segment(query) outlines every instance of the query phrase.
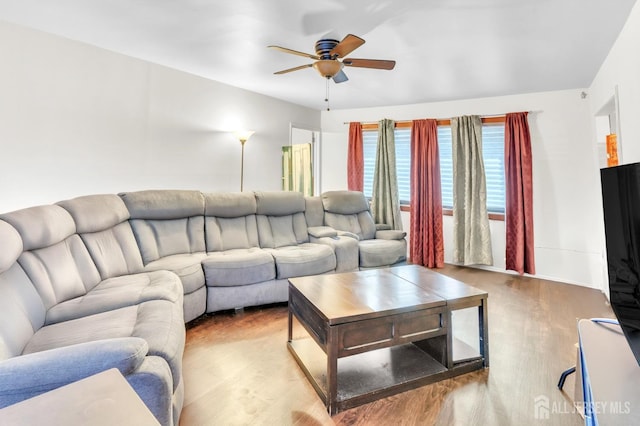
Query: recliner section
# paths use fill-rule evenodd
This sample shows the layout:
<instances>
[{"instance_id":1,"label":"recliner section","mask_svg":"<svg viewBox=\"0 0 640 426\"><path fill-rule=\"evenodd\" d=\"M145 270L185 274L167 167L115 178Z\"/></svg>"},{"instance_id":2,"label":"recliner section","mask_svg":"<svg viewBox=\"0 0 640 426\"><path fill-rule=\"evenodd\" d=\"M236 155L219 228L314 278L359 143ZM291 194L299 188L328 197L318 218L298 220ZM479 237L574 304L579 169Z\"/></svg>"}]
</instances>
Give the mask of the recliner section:
<instances>
[{"instance_id":1,"label":"recliner section","mask_svg":"<svg viewBox=\"0 0 640 426\"><path fill-rule=\"evenodd\" d=\"M179 276L183 287L184 295L184 319L186 323L205 313L205 279L201 264L206 255L204 228L204 196L199 191L177 190L148 190L119 194L130 216L130 223L140 251L145 271L169 270Z\"/></svg>"},{"instance_id":2,"label":"recliner section","mask_svg":"<svg viewBox=\"0 0 640 426\"><path fill-rule=\"evenodd\" d=\"M348 236L358 241L359 264L360 268L373 268L405 261L407 252L406 233L402 231L389 229L388 225L375 223L371 214L368 203L362 193L353 191L329 191L322 194L325 224L339 231L339 235Z\"/></svg>"},{"instance_id":3,"label":"recliner section","mask_svg":"<svg viewBox=\"0 0 640 426\"><path fill-rule=\"evenodd\" d=\"M151 190L113 194L102 194L79 197L49 205L32 207L0 215L0 386L0 408L113 367L118 368L162 425L178 424L183 401L182 358L185 341L185 324L207 312L288 301L288 278L307 275L352 271L364 267L385 266L406 259L406 242L401 231L376 231L364 195L342 190L315 198L292 192L216 193L176 190Z\"/></svg>"}]
</instances>

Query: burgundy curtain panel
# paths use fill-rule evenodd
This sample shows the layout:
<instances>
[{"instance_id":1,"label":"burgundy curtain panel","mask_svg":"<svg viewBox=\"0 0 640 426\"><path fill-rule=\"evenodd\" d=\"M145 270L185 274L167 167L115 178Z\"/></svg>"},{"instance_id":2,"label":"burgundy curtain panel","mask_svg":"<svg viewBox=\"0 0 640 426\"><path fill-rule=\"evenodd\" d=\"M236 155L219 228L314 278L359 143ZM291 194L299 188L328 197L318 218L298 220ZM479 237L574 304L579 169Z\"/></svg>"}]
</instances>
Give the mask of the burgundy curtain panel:
<instances>
[{"instance_id":1,"label":"burgundy curtain panel","mask_svg":"<svg viewBox=\"0 0 640 426\"><path fill-rule=\"evenodd\" d=\"M358 122L351 122L349 128L347 167L348 189L355 191L363 191L364 177L364 166L363 143L362 125Z\"/></svg>"},{"instance_id":2,"label":"burgundy curtain panel","mask_svg":"<svg viewBox=\"0 0 640 426\"><path fill-rule=\"evenodd\" d=\"M533 215L532 163L530 131L527 119L528 112L506 114L505 126L505 178L506 200L506 269L516 271L521 274L535 274Z\"/></svg>"},{"instance_id":3,"label":"burgundy curtain panel","mask_svg":"<svg viewBox=\"0 0 640 426\"><path fill-rule=\"evenodd\" d=\"M440 168L437 134L437 120L414 120L412 124L411 141L411 197L410 246L410 262L432 268L440 268L444 266L444 252L442 214L442 202Z\"/></svg>"}]
</instances>

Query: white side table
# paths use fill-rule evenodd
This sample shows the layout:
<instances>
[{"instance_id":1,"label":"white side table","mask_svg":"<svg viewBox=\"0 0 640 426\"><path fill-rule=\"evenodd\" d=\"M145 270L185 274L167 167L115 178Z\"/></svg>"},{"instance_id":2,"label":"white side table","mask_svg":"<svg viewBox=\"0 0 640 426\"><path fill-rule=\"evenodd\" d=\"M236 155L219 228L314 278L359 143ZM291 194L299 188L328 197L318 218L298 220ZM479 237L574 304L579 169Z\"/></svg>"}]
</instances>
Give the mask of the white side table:
<instances>
[{"instance_id":1,"label":"white side table","mask_svg":"<svg viewBox=\"0 0 640 426\"><path fill-rule=\"evenodd\" d=\"M117 369L111 369L95 375L12 405L0 410L0 425L75 425L110 426L115 425L158 426L158 422L140 398Z\"/></svg>"}]
</instances>

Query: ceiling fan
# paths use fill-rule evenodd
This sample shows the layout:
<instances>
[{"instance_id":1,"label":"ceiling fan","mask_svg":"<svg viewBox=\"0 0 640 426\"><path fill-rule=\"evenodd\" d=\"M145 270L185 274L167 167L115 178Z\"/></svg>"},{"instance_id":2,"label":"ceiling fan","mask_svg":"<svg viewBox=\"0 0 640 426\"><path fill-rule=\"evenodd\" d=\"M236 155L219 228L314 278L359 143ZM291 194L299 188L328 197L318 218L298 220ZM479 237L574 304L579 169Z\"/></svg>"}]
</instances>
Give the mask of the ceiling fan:
<instances>
[{"instance_id":1,"label":"ceiling fan","mask_svg":"<svg viewBox=\"0 0 640 426\"><path fill-rule=\"evenodd\" d=\"M349 80L343 70L343 66L388 70L393 70L396 61L390 60L364 59L346 58L346 56L365 43L365 40L352 34L347 34L342 41L328 38L318 40L315 44L315 48L316 54L310 54L278 46L272 45L267 47L287 53L313 59L314 63L299 66L275 72L274 74L283 74L311 67L315 68L322 76L328 79L332 78L335 83L341 83Z\"/></svg>"}]
</instances>

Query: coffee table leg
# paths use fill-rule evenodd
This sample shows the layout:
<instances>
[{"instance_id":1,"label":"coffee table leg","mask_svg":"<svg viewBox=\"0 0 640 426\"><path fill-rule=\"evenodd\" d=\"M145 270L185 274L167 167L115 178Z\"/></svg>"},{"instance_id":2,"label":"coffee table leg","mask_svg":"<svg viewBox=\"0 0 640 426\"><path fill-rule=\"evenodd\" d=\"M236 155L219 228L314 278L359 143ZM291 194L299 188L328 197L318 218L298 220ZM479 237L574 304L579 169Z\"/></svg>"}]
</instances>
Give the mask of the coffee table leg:
<instances>
[{"instance_id":1,"label":"coffee table leg","mask_svg":"<svg viewBox=\"0 0 640 426\"><path fill-rule=\"evenodd\" d=\"M293 334L292 332L293 328L293 320L292 305L290 301L289 303L288 316L288 342L291 343Z\"/></svg>"},{"instance_id":2,"label":"coffee table leg","mask_svg":"<svg viewBox=\"0 0 640 426\"><path fill-rule=\"evenodd\" d=\"M445 348L446 358L442 363L449 369L453 368L453 343L452 310L448 308L445 313L441 314L442 316L442 326L446 331L446 346Z\"/></svg>"},{"instance_id":3,"label":"coffee table leg","mask_svg":"<svg viewBox=\"0 0 640 426\"><path fill-rule=\"evenodd\" d=\"M338 376L337 365L337 357L338 349L337 334L331 327L328 334L327 351L327 408L330 415L334 415L338 412L337 399L337 380Z\"/></svg>"},{"instance_id":4,"label":"coffee table leg","mask_svg":"<svg viewBox=\"0 0 640 426\"><path fill-rule=\"evenodd\" d=\"M480 343L480 351L483 358L483 363L484 367L489 367L489 346L488 323L487 302L487 298L483 298L478 308L479 325Z\"/></svg>"}]
</instances>

